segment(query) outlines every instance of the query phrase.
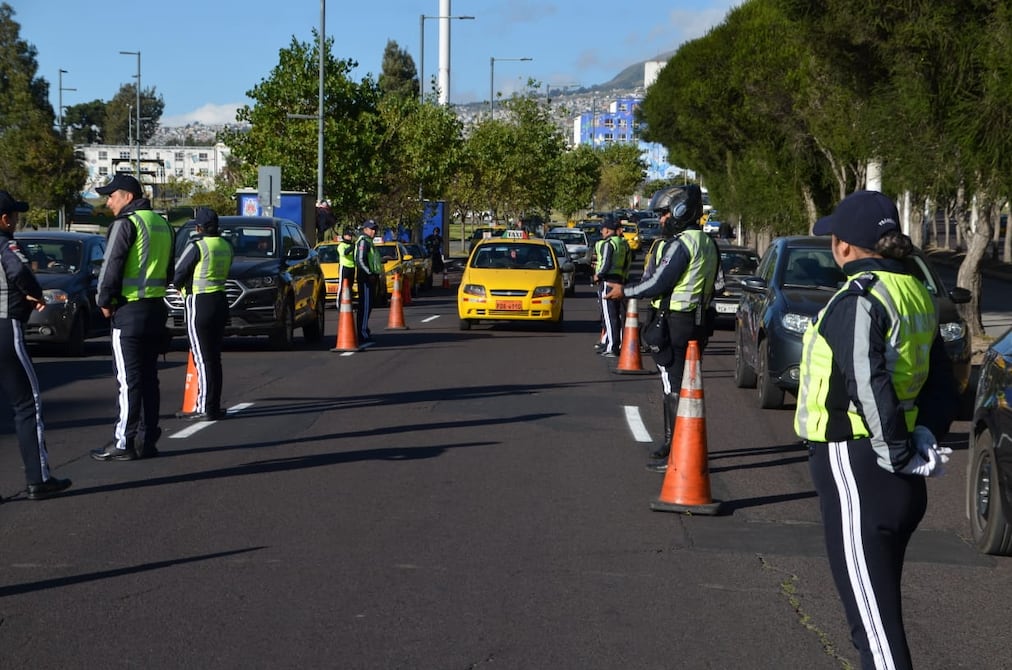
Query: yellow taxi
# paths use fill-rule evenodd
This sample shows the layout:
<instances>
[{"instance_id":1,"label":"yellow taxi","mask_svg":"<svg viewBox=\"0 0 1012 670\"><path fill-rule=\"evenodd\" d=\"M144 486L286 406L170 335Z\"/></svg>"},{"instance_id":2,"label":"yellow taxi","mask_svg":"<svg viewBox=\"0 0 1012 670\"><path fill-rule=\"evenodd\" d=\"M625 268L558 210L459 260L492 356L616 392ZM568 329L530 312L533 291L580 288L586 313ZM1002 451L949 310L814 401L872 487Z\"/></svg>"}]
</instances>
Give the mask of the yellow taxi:
<instances>
[{"instance_id":1,"label":"yellow taxi","mask_svg":"<svg viewBox=\"0 0 1012 670\"><path fill-rule=\"evenodd\" d=\"M535 321L548 323L557 329L562 328L564 291L560 265L550 245L542 239L493 238L480 241L472 251L465 266L458 292L458 310L461 330L467 330L480 321Z\"/></svg>"},{"instance_id":2,"label":"yellow taxi","mask_svg":"<svg viewBox=\"0 0 1012 670\"><path fill-rule=\"evenodd\" d=\"M406 290L408 286L419 287L424 283L424 269L412 263L413 257L402 242L395 241L375 242L374 246L381 255L386 276L387 293L393 294L395 273L401 272L402 291Z\"/></svg>"},{"instance_id":3,"label":"yellow taxi","mask_svg":"<svg viewBox=\"0 0 1012 670\"><path fill-rule=\"evenodd\" d=\"M641 240L639 234L637 221L622 219L620 223L622 227L622 235L625 239L634 257L641 250Z\"/></svg>"},{"instance_id":4,"label":"yellow taxi","mask_svg":"<svg viewBox=\"0 0 1012 670\"><path fill-rule=\"evenodd\" d=\"M338 256L338 246L339 240L320 242L315 248L319 257L321 269L324 276L328 306L339 306L340 296L340 264ZM374 303L378 305L386 305L389 301L388 281L385 276L375 285ZM357 298L358 289L356 283L352 281L353 300Z\"/></svg>"}]
</instances>

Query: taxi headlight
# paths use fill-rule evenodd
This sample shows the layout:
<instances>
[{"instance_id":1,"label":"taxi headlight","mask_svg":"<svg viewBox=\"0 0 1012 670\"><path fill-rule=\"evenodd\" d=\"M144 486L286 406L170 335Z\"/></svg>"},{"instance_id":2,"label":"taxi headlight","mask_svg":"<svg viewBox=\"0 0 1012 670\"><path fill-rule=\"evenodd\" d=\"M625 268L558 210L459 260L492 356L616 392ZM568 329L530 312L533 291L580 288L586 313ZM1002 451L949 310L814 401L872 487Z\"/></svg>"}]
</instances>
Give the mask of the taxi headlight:
<instances>
[{"instance_id":1,"label":"taxi headlight","mask_svg":"<svg viewBox=\"0 0 1012 670\"><path fill-rule=\"evenodd\" d=\"M277 277L272 275L257 277L243 279L242 281L247 287L253 289L274 287L277 283Z\"/></svg>"},{"instance_id":2,"label":"taxi headlight","mask_svg":"<svg viewBox=\"0 0 1012 670\"><path fill-rule=\"evenodd\" d=\"M965 325L961 322L948 322L939 324L939 331L944 342L950 342L963 339L965 335Z\"/></svg>"},{"instance_id":3,"label":"taxi headlight","mask_svg":"<svg viewBox=\"0 0 1012 670\"><path fill-rule=\"evenodd\" d=\"M44 302L47 304L55 304L62 303L64 304L68 302L69 298L68 294L64 291L59 289L47 289L43 291Z\"/></svg>"},{"instance_id":4,"label":"taxi headlight","mask_svg":"<svg viewBox=\"0 0 1012 670\"><path fill-rule=\"evenodd\" d=\"M811 316L794 313L785 313L781 320L782 325L789 331L801 334L805 332L812 321Z\"/></svg>"},{"instance_id":5,"label":"taxi headlight","mask_svg":"<svg viewBox=\"0 0 1012 670\"><path fill-rule=\"evenodd\" d=\"M484 285L469 284L465 284L461 290L464 294L482 298L486 298L486 291Z\"/></svg>"},{"instance_id":6,"label":"taxi headlight","mask_svg":"<svg viewBox=\"0 0 1012 670\"><path fill-rule=\"evenodd\" d=\"M554 286L539 286L534 289L532 296L534 298L549 297L554 295L555 291Z\"/></svg>"}]
</instances>

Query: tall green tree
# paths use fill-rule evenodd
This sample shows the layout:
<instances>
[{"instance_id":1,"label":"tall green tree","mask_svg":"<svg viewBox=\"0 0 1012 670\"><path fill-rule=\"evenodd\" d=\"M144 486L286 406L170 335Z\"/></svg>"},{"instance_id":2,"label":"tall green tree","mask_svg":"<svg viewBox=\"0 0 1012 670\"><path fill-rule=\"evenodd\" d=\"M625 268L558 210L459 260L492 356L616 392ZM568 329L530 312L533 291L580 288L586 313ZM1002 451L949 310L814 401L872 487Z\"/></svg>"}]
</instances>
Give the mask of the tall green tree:
<instances>
[{"instance_id":1,"label":"tall green tree","mask_svg":"<svg viewBox=\"0 0 1012 670\"><path fill-rule=\"evenodd\" d=\"M140 133L138 137L136 103L137 105L136 84L129 83L123 85L106 105L102 134L103 141L108 144L127 144L130 139L145 144L157 130L160 119L164 110L164 100L153 87L142 89L140 99L141 112L140 117Z\"/></svg>"},{"instance_id":2,"label":"tall green tree","mask_svg":"<svg viewBox=\"0 0 1012 670\"><path fill-rule=\"evenodd\" d=\"M638 144L618 143L611 143L598 151L600 162L600 177L594 199L596 207L612 209L629 206L629 201L645 178L646 174L646 164L642 158Z\"/></svg>"},{"instance_id":3,"label":"tall green tree","mask_svg":"<svg viewBox=\"0 0 1012 670\"><path fill-rule=\"evenodd\" d=\"M558 181L553 206L570 220L578 211L590 208L596 190L601 178L601 155L590 146L580 145L575 148L562 154L559 159Z\"/></svg>"},{"instance_id":4,"label":"tall green tree","mask_svg":"<svg viewBox=\"0 0 1012 670\"><path fill-rule=\"evenodd\" d=\"M382 58L382 70L377 82L382 96L393 96L405 98L418 99L419 93L418 73L412 57L404 50L399 47L396 41L388 40Z\"/></svg>"},{"instance_id":5,"label":"tall green tree","mask_svg":"<svg viewBox=\"0 0 1012 670\"><path fill-rule=\"evenodd\" d=\"M69 139L76 144L92 144L101 142L102 130L105 125L107 103L99 99L88 102L67 106L65 110L63 120L65 131Z\"/></svg>"},{"instance_id":6,"label":"tall green tree","mask_svg":"<svg viewBox=\"0 0 1012 670\"><path fill-rule=\"evenodd\" d=\"M72 145L61 137L54 127L55 119L52 107L48 102L49 82L37 76L37 49L20 38L20 25L14 21L14 11L9 4L0 5L0 187L29 202L33 208L48 210L71 206L75 203L86 176L83 166L75 159ZM24 218L25 222L38 222L47 216L46 211L33 211Z\"/></svg>"}]
</instances>

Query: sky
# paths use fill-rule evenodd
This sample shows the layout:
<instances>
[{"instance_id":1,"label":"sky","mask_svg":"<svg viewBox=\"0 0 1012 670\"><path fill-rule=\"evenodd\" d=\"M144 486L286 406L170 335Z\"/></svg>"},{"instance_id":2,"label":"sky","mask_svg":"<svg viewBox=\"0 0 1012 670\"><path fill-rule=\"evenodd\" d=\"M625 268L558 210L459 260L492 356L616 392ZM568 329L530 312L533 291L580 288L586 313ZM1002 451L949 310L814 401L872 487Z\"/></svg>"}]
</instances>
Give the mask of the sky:
<instances>
[{"instance_id":1,"label":"sky","mask_svg":"<svg viewBox=\"0 0 1012 670\"><path fill-rule=\"evenodd\" d=\"M138 57L120 51L140 52L141 89L153 88L164 99L162 126L178 126L197 121L208 124L234 122L236 108L253 103L245 94L268 76L278 62L278 53L293 42L314 43L313 30L319 28L321 0L243 0L175 0L168 2L97 3L80 0L4 0L13 8L21 39L37 48L38 75L49 82L52 108L59 107L61 68L63 106L112 98L122 85L135 81ZM533 78L552 87L570 85L591 86L609 81L627 66L677 49L683 42L702 36L741 0L568 0L451 0L451 16L474 16L475 20L450 20L450 104L464 104L488 99L492 73L490 58L495 58L495 91L509 94ZM353 79L380 75L383 52L389 39L411 55L417 66L421 53L420 23L424 24L424 72L427 80L439 69L439 20L419 18L440 16L440 0L377 0L355 3L330 1L326 9L325 32L333 41L333 56L358 62ZM529 62L503 60L531 58Z\"/></svg>"}]
</instances>

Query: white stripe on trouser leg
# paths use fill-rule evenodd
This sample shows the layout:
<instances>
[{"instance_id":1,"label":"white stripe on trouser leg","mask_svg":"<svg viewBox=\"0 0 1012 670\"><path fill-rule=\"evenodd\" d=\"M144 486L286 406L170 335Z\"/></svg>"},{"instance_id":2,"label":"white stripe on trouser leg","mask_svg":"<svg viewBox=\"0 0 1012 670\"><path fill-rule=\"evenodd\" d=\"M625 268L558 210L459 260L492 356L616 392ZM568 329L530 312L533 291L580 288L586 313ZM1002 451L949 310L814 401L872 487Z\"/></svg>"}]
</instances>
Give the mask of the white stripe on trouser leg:
<instances>
[{"instance_id":1,"label":"white stripe on trouser leg","mask_svg":"<svg viewBox=\"0 0 1012 670\"><path fill-rule=\"evenodd\" d=\"M196 326L197 320L197 303L195 294L186 295L185 302L186 325L197 378L197 393L194 410L196 412L206 412L207 376L206 359L202 350Z\"/></svg>"},{"instance_id":2,"label":"white stripe on trouser leg","mask_svg":"<svg viewBox=\"0 0 1012 670\"><path fill-rule=\"evenodd\" d=\"M46 481L51 477L48 465L48 454L45 442L41 400L38 380L29 356L23 336L23 328L20 323L11 319L14 346L16 354L29 380L32 389L36 427L36 436L42 481Z\"/></svg>"},{"instance_id":3,"label":"white stripe on trouser leg","mask_svg":"<svg viewBox=\"0 0 1012 670\"><path fill-rule=\"evenodd\" d=\"M843 543L846 564L852 592L861 617L870 649L875 660L876 669L893 670L895 666L888 639L882 623L872 581L868 571L864 549L861 521L861 502L849 455L849 446L847 442L832 442L827 445L829 452L829 460L839 500Z\"/></svg>"},{"instance_id":4,"label":"white stripe on trouser leg","mask_svg":"<svg viewBox=\"0 0 1012 670\"><path fill-rule=\"evenodd\" d=\"M599 301L604 323L605 336L604 342L606 351L613 351L617 340L613 331L610 315L608 309L607 301L604 297L603 290L599 295Z\"/></svg>"},{"instance_id":5,"label":"white stripe on trouser leg","mask_svg":"<svg viewBox=\"0 0 1012 670\"><path fill-rule=\"evenodd\" d=\"M670 376L666 367L658 364L657 366L659 371L663 391L665 395L670 395L672 392Z\"/></svg>"},{"instance_id":6,"label":"white stripe on trouser leg","mask_svg":"<svg viewBox=\"0 0 1012 670\"><path fill-rule=\"evenodd\" d=\"M117 448L125 449L127 445L125 435L129 412L129 399L126 373L121 340L121 329L113 328L111 337L111 341L118 388L118 401L119 415L115 426L114 433Z\"/></svg>"}]
</instances>

